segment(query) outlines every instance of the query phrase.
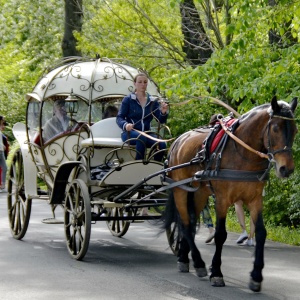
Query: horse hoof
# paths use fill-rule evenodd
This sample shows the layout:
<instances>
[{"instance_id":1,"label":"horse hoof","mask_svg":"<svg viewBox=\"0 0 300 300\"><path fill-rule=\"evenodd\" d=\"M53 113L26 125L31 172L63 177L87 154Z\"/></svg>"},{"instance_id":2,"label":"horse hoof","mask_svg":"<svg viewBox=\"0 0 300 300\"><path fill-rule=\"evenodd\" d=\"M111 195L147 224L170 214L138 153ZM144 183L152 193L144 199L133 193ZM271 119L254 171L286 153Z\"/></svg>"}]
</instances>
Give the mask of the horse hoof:
<instances>
[{"instance_id":1,"label":"horse hoof","mask_svg":"<svg viewBox=\"0 0 300 300\"><path fill-rule=\"evenodd\" d=\"M224 283L223 277L213 277L211 278L210 279L211 285L214 287L224 287L225 285L225 281Z\"/></svg>"},{"instance_id":2,"label":"horse hoof","mask_svg":"<svg viewBox=\"0 0 300 300\"><path fill-rule=\"evenodd\" d=\"M206 268L195 268L196 273L198 277L204 277L208 275Z\"/></svg>"},{"instance_id":3,"label":"horse hoof","mask_svg":"<svg viewBox=\"0 0 300 300\"><path fill-rule=\"evenodd\" d=\"M177 262L179 272L188 273L189 271L189 263L179 262Z\"/></svg>"},{"instance_id":4,"label":"horse hoof","mask_svg":"<svg viewBox=\"0 0 300 300\"><path fill-rule=\"evenodd\" d=\"M251 278L250 277L249 288L249 289L253 291L254 292L260 292L261 290L261 282L257 282L255 281Z\"/></svg>"}]
</instances>

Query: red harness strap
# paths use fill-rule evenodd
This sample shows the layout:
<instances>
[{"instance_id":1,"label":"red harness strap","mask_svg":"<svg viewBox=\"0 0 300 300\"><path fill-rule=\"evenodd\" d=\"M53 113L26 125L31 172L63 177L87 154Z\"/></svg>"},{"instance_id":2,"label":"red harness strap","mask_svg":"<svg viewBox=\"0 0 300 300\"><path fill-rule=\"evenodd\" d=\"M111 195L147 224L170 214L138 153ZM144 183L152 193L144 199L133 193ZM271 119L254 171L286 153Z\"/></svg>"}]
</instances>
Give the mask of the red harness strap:
<instances>
[{"instance_id":1,"label":"red harness strap","mask_svg":"<svg viewBox=\"0 0 300 300\"><path fill-rule=\"evenodd\" d=\"M225 132L222 128L216 135L214 139L211 144L210 149L211 154L214 150L215 150L223 136ZM231 119L229 120L224 124L228 127L229 127L237 120L235 119ZM215 122L218 123L220 122Z\"/></svg>"}]
</instances>

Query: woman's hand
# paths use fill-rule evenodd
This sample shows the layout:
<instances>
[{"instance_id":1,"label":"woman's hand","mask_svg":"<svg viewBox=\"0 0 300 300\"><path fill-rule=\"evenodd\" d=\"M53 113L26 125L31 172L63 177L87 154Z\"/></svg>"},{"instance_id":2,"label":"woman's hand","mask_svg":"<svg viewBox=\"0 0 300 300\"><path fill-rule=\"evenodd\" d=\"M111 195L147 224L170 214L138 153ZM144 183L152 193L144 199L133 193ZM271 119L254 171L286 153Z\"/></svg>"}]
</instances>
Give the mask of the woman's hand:
<instances>
[{"instance_id":1,"label":"woman's hand","mask_svg":"<svg viewBox=\"0 0 300 300\"><path fill-rule=\"evenodd\" d=\"M166 114L169 108L169 107L168 103L164 102L162 102L160 108L162 114Z\"/></svg>"},{"instance_id":2,"label":"woman's hand","mask_svg":"<svg viewBox=\"0 0 300 300\"><path fill-rule=\"evenodd\" d=\"M127 123L125 127L126 131L131 131L133 128L135 126L131 123Z\"/></svg>"}]
</instances>

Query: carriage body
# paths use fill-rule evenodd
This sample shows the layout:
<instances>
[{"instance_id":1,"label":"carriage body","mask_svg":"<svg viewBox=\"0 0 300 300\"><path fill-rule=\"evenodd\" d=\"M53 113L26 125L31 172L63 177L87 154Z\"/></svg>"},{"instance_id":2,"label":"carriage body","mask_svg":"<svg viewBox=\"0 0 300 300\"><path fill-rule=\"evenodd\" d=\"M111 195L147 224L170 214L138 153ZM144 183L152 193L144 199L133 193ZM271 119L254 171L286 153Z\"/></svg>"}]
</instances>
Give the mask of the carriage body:
<instances>
[{"instance_id":1,"label":"carriage body","mask_svg":"<svg viewBox=\"0 0 300 300\"><path fill-rule=\"evenodd\" d=\"M163 168L163 163L152 160L151 155L142 160L135 160L135 147L122 141L121 130L116 123L116 117L104 118L105 109L112 105L118 109L122 98L134 90L133 78L140 70L119 62L108 59L88 59L76 57L62 60L43 74L32 91L26 95L27 106L26 117L26 124L18 123L14 125L13 132L21 147L15 154L10 172L8 201L11 230L14 237L20 240L25 235L30 218L31 202L34 199L46 200L51 206L54 216L45 222L55 222L55 208L63 207L65 231L69 253L76 259L82 259L87 251L92 221L105 221L113 235L120 236L125 234L131 222L149 217L140 215L141 208L146 207L158 208L166 202L166 195L158 195L158 198L145 201L137 201L149 193L151 189L160 187L163 182L156 176L142 183L123 200L114 201L115 197L151 174L158 172ZM54 108L63 100L68 122L64 131L57 130L58 126L54 127L50 136L47 124L54 114ZM74 239L79 228L69 225L79 209L78 219L84 241L75 241L79 244L71 244L69 239ZM157 86L150 78L147 91L153 96L161 97ZM18 213L14 211L19 198L22 200L22 210ZM22 223L16 226L16 214L22 215ZM41 181L46 190L40 189ZM152 188L147 190L146 185Z\"/></svg>"}]
</instances>

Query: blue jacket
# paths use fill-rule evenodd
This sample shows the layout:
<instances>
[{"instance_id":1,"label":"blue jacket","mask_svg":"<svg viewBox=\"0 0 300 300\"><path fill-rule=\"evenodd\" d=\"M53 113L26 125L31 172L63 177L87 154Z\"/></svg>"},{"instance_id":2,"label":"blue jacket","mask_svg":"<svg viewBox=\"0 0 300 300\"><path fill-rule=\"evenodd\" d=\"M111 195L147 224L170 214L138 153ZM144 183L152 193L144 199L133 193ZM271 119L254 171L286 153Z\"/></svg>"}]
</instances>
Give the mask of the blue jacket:
<instances>
[{"instance_id":1,"label":"blue jacket","mask_svg":"<svg viewBox=\"0 0 300 300\"><path fill-rule=\"evenodd\" d=\"M128 122L134 124L134 129L141 131L149 131L150 129L151 122L153 119L153 115L158 119L160 123L166 123L167 118L168 114L163 115L160 110L158 101L155 101L156 97L153 97L147 94L147 103L143 109L140 104L135 93L131 93L131 94L125 97L122 101L121 105L116 121L119 127L126 132L125 127Z\"/></svg>"}]
</instances>

